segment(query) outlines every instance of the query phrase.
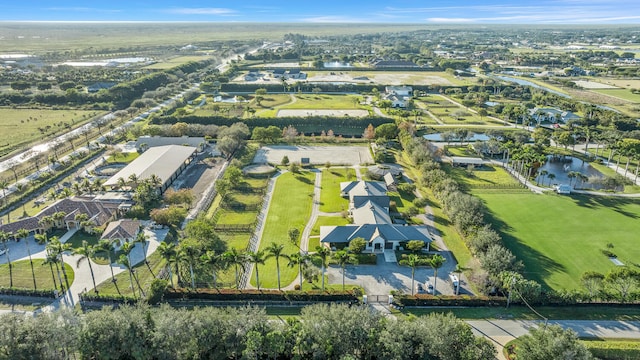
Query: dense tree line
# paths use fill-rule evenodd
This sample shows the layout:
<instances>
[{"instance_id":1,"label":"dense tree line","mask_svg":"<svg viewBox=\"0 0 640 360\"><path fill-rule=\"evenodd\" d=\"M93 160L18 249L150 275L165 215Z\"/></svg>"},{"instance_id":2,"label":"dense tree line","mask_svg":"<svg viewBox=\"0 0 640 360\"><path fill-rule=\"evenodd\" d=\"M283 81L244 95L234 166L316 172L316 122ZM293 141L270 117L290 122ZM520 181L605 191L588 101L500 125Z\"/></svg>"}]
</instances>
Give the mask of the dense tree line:
<instances>
[{"instance_id":1,"label":"dense tree line","mask_svg":"<svg viewBox=\"0 0 640 360\"><path fill-rule=\"evenodd\" d=\"M167 306L152 308L142 306L100 310L81 315L67 310L54 313L43 313L33 317L16 314L3 315L0 325L0 359L210 359L427 359L458 360L489 359L495 357L495 350L488 340L474 336L470 326L450 315L433 314L410 321L400 320L389 320L368 307L318 304L303 309L300 318L284 323L269 321L263 308L197 308L192 310L178 309Z\"/></svg>"}]
</instances>

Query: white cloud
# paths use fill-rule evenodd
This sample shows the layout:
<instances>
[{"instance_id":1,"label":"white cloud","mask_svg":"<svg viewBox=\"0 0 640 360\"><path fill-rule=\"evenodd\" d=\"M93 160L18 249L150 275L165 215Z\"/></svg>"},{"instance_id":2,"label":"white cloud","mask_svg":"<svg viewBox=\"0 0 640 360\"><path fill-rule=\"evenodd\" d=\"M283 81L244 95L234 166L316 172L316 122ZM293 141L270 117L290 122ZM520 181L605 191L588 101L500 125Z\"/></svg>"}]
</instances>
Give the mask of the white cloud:
<instances>
[{"instance_id":1,"label":"white cloud","mask_svg":"<svg viewBox=\"0 0 640 360\"><path fill-rule=\"evenodd\" d=\"M232 9L226 8L173 8L175 9L170 9L165 12L176 14L191 15L232 15L236 13L236 11Z\"/></svg>"}]
</instances>

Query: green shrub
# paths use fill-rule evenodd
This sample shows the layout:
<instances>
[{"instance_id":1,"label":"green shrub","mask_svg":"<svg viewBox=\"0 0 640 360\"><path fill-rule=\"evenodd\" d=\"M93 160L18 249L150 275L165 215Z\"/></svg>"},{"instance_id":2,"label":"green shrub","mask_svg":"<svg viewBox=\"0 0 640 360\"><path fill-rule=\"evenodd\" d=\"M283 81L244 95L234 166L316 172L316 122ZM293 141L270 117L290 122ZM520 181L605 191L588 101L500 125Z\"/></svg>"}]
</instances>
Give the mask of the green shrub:
<instances>
[{"instance_id":1,"label":"green shrub","mask_svg":"<svg viewBox=\"0 0 640 360\"><path fill-rule=\"evenodd\" d=\"M604 360L623 360L640 359L640 342L634 341L583 341L582 343L584 344L594 357Z\"/></svg>"},{"instance_id":2,"label":"green shrub","mask_svg":"<svg viewBox=\"0 0 640 360\"><path fill-rule=\"evenodd\" d=\"M158 304L161 301L168 286L168 281L161 279L154 279L150 285L150 289L147 295L147 302L152 305Z\"/></svg>"}]
</instances>

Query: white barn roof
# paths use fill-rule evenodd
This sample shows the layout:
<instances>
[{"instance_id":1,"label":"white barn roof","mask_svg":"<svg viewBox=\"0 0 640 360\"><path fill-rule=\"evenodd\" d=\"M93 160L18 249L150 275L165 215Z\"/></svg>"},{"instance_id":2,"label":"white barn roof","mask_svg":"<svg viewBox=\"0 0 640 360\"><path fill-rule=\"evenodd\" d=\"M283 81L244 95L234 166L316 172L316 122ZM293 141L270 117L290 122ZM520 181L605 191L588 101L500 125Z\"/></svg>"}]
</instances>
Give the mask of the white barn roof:
<instances>
[{"instance_id":1,"label":"white barn roof","mask_svg":"<svg viewBox=\"0 0 640 360\"><path fill-rule=\"evenodd\" d=\"M119 178L127 179L131 174L135 174L139 180L144 180L149 178L154 174L160 178L163 184L167 183L171 178L196 151L195 147L175 145L151 147L132 162L109 179L104 185L107 186L116 186Z\"/></svg>"}]
</instances>

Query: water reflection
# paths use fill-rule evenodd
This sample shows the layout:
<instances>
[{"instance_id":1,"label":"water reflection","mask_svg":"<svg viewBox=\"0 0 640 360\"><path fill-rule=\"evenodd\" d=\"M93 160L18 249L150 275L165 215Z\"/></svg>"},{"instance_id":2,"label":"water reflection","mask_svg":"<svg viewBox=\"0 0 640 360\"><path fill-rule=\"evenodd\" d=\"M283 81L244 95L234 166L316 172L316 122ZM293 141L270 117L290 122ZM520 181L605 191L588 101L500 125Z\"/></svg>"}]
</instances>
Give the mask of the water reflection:
<instances>
[{"instance_id":1,"label":"water reflection","mask_svg":"<svg viewBox=\"0 0 640 360\"><path fill-rule=\"evenodd\" d=\"M552 174L556 177L549 182L552 184L571 184L577 188L584 188L601 189L605 187L598 182L606 177L603 174L594 168L589 163L581 161L581 159L569 156L557 156L549 155L545 164L539 169L538 174L543 171L548 172L544 179L540 177L537 179L545 184L549 184L548 174ZM579 173L587 177L589 180L582 180L578 177L572 178L569 175L573 173Z\"/></svg>"}]
</instances>

